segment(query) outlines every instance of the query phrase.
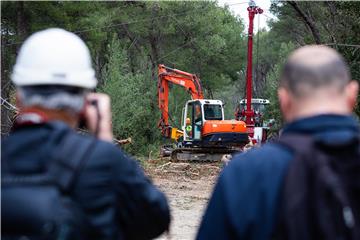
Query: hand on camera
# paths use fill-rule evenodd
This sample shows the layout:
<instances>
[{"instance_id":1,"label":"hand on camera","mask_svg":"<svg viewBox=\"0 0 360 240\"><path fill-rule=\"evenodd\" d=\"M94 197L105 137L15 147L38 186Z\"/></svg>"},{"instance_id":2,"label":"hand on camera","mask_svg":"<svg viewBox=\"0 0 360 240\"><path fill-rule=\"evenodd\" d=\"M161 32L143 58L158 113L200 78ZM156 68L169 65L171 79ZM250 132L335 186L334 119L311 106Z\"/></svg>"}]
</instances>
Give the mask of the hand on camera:
<instances>
[{"instance_id":1,"label":"hand on camera","mask_svg":"<svg viewBox=\"0 0 360 240\"><path fill-rule=\"evenodd\" d=\"M86 98L85 117L87 126L91 133L95 134L97 129L97 121L99 121L98 126L99 128L97 133L97 137L102 140L112 142L113 140L113 136L111 118L111 110L110 99L108 95L100 93L89 93ZM97 102L98 109L100 118L98 117L97 108L93 103Z\"/></svg>"}]
</instances>

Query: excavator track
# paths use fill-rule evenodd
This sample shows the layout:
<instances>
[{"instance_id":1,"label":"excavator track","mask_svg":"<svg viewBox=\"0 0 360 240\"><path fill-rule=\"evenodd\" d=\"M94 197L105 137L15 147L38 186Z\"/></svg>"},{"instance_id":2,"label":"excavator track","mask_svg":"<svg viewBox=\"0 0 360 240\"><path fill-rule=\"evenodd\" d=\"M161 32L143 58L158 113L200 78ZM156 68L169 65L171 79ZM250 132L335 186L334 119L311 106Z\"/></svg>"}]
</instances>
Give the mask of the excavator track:
<instances>
[{"instance_id":1,"label":"excavator track","mask_svg":"<svg viewBox=\"0 0 360 240\"><path fill-rule=\"evenodd\" d=\"M242 151L239 149L217 148L176 148L178 149L174 149L171 153L171 161L174 162L217 162L222 160L225 154L226 155L232 155Z\"/></svg>"}]
</instances>

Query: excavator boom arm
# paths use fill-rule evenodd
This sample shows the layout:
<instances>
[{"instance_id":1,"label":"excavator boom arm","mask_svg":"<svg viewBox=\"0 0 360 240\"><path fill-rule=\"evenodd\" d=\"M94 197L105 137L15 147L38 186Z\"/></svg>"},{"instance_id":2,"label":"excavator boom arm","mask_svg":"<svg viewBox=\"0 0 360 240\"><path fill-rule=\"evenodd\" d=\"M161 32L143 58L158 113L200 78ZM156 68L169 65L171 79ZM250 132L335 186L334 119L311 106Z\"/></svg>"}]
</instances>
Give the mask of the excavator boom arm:
<instances>
[{"instance_id":1,"label":"excavator boom arm","mask_svg":"<svg viewBox=\"0 0 360 240\"><path fill-rule=\"evenodd\" d=\"M170 134L169 127L169 115L168 111L169 103L168 99L169 89L169 82L183 87L188 91L193 99L204 99L203 94L199 78L194 74L188 73L177 69L173 69L160 64L158 67L158 102L159 108L161 112L161 117L158 125L162 130L162 134L168 138Z\"/></svg>"}]
</instances>

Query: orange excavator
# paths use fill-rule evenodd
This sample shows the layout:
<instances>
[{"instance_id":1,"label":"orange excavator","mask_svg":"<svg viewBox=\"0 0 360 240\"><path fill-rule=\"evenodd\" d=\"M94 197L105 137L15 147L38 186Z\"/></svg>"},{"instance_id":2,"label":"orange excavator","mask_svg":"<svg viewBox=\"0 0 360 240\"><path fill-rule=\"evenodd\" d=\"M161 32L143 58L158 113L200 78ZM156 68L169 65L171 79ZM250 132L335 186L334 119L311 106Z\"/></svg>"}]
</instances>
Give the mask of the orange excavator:
<instances>
[{"instance_id":1,"label":"orange excavator","mask_svg":"<svg viewBox=\"0 0 360 240\"><path fill-rule=\"evenodd\" d=\"M222 100L204 99L200 80L196 75L179 70L167 67L163 65L158 65L158 102L161 113L161 117L158 125L164 137L172 139L176 141L176 148L169 149L162 151L162 155L170 154L173 161L219 161L224 155L234 153L240 151L249 141L245 122L234 120L224 120L224 112ZM169 125L169 84L175 84L185 88L190 95L192 99L186 102L182 112L181 129Z\"/></svg>"}]
</instances>

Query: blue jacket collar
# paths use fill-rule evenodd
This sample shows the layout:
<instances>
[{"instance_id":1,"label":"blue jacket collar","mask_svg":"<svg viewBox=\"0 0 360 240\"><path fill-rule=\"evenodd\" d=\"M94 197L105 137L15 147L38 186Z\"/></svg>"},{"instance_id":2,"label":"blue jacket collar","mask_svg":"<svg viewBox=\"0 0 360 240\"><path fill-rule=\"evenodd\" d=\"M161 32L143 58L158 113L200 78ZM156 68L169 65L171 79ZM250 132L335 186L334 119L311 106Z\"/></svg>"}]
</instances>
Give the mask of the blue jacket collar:
<instances>
[{"instance_id":1,"label":"blue jacket collar","mask_svg":"<svg viewBox=\"0 0 360 240\"><path fill-rule=\"evenodd\" d=\"M296 134L308 134L327 141L348 141L354 137L358 138L360 135L360 131L359 124L355 118L350 115L346 115L325 114L306 118L300 119L286 125L283 130L283 134L295 133Z\"/></svg>"}]
</instances>

